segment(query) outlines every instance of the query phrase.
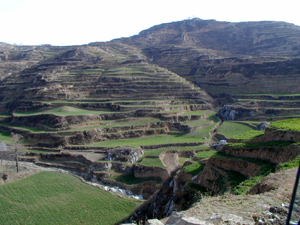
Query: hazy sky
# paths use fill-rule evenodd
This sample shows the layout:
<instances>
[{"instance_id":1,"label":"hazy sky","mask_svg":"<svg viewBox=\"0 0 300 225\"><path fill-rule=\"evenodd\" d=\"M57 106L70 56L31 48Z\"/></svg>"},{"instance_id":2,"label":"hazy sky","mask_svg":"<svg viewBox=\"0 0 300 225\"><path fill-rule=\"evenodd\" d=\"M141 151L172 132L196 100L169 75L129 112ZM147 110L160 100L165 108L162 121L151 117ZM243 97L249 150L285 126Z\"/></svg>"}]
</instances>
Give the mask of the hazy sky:
<instances>
[{"instance_id":1,"label":"hazy sky","mask_svg":"<svg viewBox=\"0 0 300 225\"><path fill-rule=\"evenodd\" d=\"M163 23L182 20L195 17L202 19L215 19L219 21L229 21L233 22L266 20L283 21L300 25L299 0L184 0L180 1L176 0L121 0L0 0L0 11L1 31L0 42L12 43L27 45L52 44L50 45L79 45L97 41L108 41L115 38L132 36L155 25Z\"/></svg>"}]
</instances>

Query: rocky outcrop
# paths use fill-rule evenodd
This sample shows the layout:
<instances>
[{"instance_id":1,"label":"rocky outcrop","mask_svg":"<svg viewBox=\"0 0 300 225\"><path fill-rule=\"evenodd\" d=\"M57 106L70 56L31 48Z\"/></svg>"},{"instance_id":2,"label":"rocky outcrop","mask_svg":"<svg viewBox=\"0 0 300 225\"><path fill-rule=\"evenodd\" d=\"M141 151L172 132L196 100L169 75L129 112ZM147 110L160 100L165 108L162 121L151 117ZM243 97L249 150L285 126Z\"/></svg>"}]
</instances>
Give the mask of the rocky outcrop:
<instances>
[{"instance_id":1,"label":"rocky outcrop","mask_svg":"<svg viewBox=\"0 0 300 225\"><path fill-rule=\"evenodd\" d=\"M244 118L251 117L257 114L257 109L251 109L240 106L226 105L225 105L218 111L217 116L219 117L223 120L238 120Z\"/></svg>"},{"instance_id":2,"label":"rocky outcrop","mask_svg":"<svg viewBox=\"0 0 300 225\"><path fill-rule=\"evenodd\" d=\"M109 161L116 161L133 163L137 161L144 155L144 151L140 148L135 148L135 149L128 146L124 146L122 147L117 147L107 152L107 158L105 158Z\"/></svg>"}]
</instances>

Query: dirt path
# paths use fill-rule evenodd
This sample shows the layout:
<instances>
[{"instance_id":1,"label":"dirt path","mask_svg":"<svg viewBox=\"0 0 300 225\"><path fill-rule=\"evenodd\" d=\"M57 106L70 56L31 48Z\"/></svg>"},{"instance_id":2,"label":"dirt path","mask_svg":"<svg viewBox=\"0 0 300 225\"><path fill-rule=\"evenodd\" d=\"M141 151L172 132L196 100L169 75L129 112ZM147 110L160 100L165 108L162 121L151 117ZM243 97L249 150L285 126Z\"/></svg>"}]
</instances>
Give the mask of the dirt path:
<instances>
[{"instance_id":1,"label":"dirt path","mask_svg":"<svg viewBox=\"0 0 300 225\"><path fill-rule=\"evenodd\" d=\"M165 152L161 154L160 155L159 157L160 159L164 165L168 170L170 173L181 167L181 164L179 162L179 158L177 153Z\"/></svg>"},{"instance_id":2,"label":"dirt path","mask_svg":"<svg viewBox=\"0 0 300 225\"><path fill-rule=\"evenodd\" d=\"M107 158L107 154L97 153L92 152L94 151L77 151L71 150L73 151L65 150L64 149L63 153L68 153L72 155L81 155L85 157L87 159L93 162L97 162L96 161L104 159L106 156Z\"/></svg>"}]
</instances>

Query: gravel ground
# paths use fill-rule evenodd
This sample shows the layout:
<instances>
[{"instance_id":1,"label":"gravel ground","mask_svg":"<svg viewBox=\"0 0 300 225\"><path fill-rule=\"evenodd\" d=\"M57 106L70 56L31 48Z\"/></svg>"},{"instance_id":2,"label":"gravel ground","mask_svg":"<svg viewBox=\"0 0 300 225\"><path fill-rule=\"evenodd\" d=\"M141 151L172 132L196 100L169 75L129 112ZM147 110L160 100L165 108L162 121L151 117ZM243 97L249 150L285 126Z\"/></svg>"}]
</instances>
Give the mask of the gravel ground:
<instances>
[{"instance_id":1,"label":"gravel ground","mask_svg":"<svg viewBox=\"0 0 300 225\"><path fill-rule=\"evenodd\" d=\"M232 195L230 194L222 196L212 197L208 197L204 198L201 202L197 203L192 207L186 211L180 212L189 217L194 217L201 220L210 218L212 215L219 214L219 215L226 214L232 214L243 218L244 224L254 224L253 216L262 217L264 213L269 211L270 207L276 206L277 207L288 207L291 197L297 172L297 168L293 168L295 169L288 170L273 174L271 174L263 180L262 179L261 186L271 185L276 189L271 191L260 194L250 195ZM281 220L285 220L284 216Z\"/></svg>"},{"instance_id":2,"label":"gravel ground","mask_svg":"<svg viewBox=\"0 0 300 225\"><path fill-rule=\"evenodd\" d=\"M24 162L20 161L19 164L19 171L17 174L16 169L16 162L14 161L1 160L0 163L0 184L11 182L16 180L21 179L33 174L43 171L53 171L70 174L69 173L68 171L56 168L51 168L38 166L33 163L29 162ZM6 174L8 179L4 180L3 179L3 175Z\"/></svg>"}]
</instances>

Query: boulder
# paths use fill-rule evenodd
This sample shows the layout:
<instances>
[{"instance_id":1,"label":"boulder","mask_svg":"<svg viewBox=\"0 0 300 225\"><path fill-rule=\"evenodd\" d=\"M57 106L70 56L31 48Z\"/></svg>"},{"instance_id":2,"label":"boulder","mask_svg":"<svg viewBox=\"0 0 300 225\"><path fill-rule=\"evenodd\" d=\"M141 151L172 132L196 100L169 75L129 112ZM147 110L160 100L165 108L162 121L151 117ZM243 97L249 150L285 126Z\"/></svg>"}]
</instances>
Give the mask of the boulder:
<instances>
[{"instance_id":1,"label":"boulder","mask_svg":"<svg viewBox=\"0 0 300 225\"><path fill-rule=\"evenodd\" d=\"M184 217L182 218L176 223L173 225L213 225L212 223L201 220L199 220L193 217Z\"/></svg>"},{"instance_id":2,"label":"boulder","mask_svg":"<svg viewBox=\"0 0 300 225\"><path fill-rule=\"evenodd\" d=\"M217 150L220 150L223 146L227 144L227 141L225 140L220 140L216 147Z\"/></svg>"},{"instance_id":3,"label":"boulder","mask_svg":"<svg viewBox=\"0 0 300 225\"><path fill-rule=\"evenodd\" d=\"M268 122L261 122L263 123L258 124L256 128L256 130L260 130L261 131L266 129L266 128L270 126L270 123Z\"/></svg>"},{"instance_id":4,"label":"boulder","mask_svg":"<svg viewBox=\"0 0 300 225\"><path fill-rule=\"evenodd\" d=\"M225 140L220 140L219 143L219 145L226 145L227 143L227 141Z\"/></svg>"},{"instance_id":5,"label":"boulder","mask_svg":"<svg viewBox=\"0 0 300 225\"><path fill-rule=\"evenodd\" d=\"M225 105L218 111L217 116L219 117L223 120L236 120L248 117L252 117L256 115L257 114L257 110L256 109L246 108L242 106Z\"/></svg>"},{"instance_id":6,"label":"boulder","mask_svg":"<svg viewBox=\"0 0 300 225\"><path fill-rule=\"evenodd\" d=\"M157 219L153 219L146 221L146 223L144 224L149 225L164 225L162 222Z\"/></svg>"},{"instance_id":7,"label":"boulder","mask_svg":"<svg viewBox=\"0 0 300 225\"><path fill-rule=\"evenodd\" d=\"M184 215L184 214L176 212L173 212L171 216L169 218L166 223L166 225L169 225L174 224L181 219Z\"/></svg>"}]
</instances>

